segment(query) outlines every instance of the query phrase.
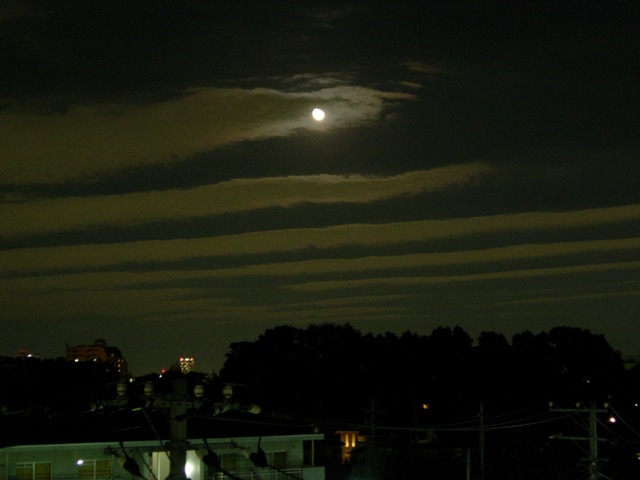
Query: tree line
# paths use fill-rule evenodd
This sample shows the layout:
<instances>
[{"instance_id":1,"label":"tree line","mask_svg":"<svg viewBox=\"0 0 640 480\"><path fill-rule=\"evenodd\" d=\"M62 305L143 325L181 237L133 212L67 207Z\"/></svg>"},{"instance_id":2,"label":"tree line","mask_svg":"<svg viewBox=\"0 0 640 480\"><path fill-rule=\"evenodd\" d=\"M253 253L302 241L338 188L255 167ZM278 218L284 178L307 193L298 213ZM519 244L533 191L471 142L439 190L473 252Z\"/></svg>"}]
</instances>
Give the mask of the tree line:
<instances>
[{"instance_id":1,"label":"tree line","mask_svg":"<svg viewBox=\"0 0 640 480\"><path fill-rule=\"evenodd\" d=\"M609 478L627 478L640 467L640 366L627 365L602 335L574 327L557 327L542 333L521 332L508 339L498 332L483 332L475 339L459 327L438 327L426 336L412 332L374 334L361 332L349 324L326 323L301 328L285 325L265 330L256 340L230 344L223 370L213 377L197 371L187 375L190 385L203 384L212 397L220 396L225 384L234 384L234 401L258 404L264 412L250 422L314 427L326 434L332 457L323 460L332 478L357 478L362 471L369 478L411 477L465 479L465 469L472 470L471 478L479 478L480 465L486 465L487 479L584 478L585 443L557 440L563 435L578 439L587 435L585 414L575 407L595 402L602 410L607 403L621 420L615 425L601 424L598 436L608 439L599 451L610 460L604 466ZM93 362L75 364L58 360L4 359L0 363L0 445L31 441L36 431L45 442L61 431L70 432L77 423L79 435L106 433L119 427L118 434L143 434L139 412L87 412L91 404L115 396L120 377ZM366 448L354 451L352 465L340 464L335 432L354 429L367 437ZM153 380L158 391L170 387L170 374L136 379L128 388L141 396L146 382ZM553 413L550 402L569 413ZM191 420L198 422L206 412L200 412ZM376 475L372 475L372 457Z\"/></svg>"},{"instance_id":2,"label":"tree line","mask_svg":"<svg viewBox=\"0 0 640 480\"><path fill-rule=\"evenodd\" d=\"M245 385L266 408L285 413L328 419L358 421L365 419L372 400L385 419L396 424L407 425L458 418L468 410L476 410L480 401L494 410L512 410L538 402L569 402L593 400L604 401L614 395L628 395L632 376L626 371L620 353L613 349L603 336L580 328L560 327L536 334L527 331L514 335L510 343L501 333L482 332L476 342L460 327L438 327L429 336L406 332L399 335L362 333L349 324L320 324L301 328L282 326L266 330L257 340L232 343L220 376L227 381Z\"/></svg>"},{"instance_id":3,"label":"tree line","mask_svg":"<svg viewBox=\"0 0 640 480\"><path fill-rule=\"evenodd\" d=\"M640 367L628 366L602 335L579 328L561 326L537 334L527 331L514 335L509 342L502 333L484 332L475 340L460 327L438 327L427 336L410 332L377 334L363 333L348 324L324 324L298 328L286 325L268 329L256 341L232 343L221 373L223 381L244 385L249 396L277 419L294 419L318 426L331 438L332 431L355 429L367 436L367 446L353 453L352 463L330 471L333 478L450 478L537 479L544 478L583 479L587 473L588 443L577 440L589 434L583 406L595 401L600 408L613 403L622 420L615 425L602 424L598 436L608 438L599 450L609 460L602 465L610 478L626 478L640 466L640 430L632 426L640 423ZM571 442L561 441L564 435L575 439Z\"/></svg>"}]
</instances>

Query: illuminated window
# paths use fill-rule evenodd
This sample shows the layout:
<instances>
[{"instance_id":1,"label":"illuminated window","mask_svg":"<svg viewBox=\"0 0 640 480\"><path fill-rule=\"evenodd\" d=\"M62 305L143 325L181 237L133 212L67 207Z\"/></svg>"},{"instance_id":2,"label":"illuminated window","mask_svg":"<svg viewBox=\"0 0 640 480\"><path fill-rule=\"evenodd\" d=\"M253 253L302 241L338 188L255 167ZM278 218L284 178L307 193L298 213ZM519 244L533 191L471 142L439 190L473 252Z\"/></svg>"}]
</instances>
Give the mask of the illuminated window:
<instances>
[{"instance_id":1,"label":"illuminated window","mask_svg":"<svg viewBox=\"0 0 640 480\"><path fill-rule=\"evenodd\" d=\"M335 433L340 434L340 440L342 444L342 462L346 463L350 462L351 456L352 451L356 448L361 444L366 442L366 437L362 435L357 431L339 431Z\"/></svg>"},{"instance_id":2,"label":"illuminated window","mask_svg":"<svg viewBox=\"0 0 640 480\"><path fill-rule=\"evenodd\" d=\"M360 435L358 431L346 431L344 432L339 432L340 436L340 440L344 447L349 448L355 448L359 442L364 442L364 437Z\"/></svg>"},{"instance_id":3,"label":"illuminated window","mask_svg":"<svg viewBox=\"0 0 640 480\"><path fill-rule=\"evenodd\" d=\"M107 459L105 460L84 460L78 467L78 480L94 480L111 478L112 474L111 461Z\"/></svg>"},{"instance_id":4,"label":"illuminated window","mask_svg":"<svg viewBox=\"0 0 640 480\"><path fill-rule=\"evenodd\" d=\"M345 432L341 434L341 439L344 446L352 448L356 447L357 432Z\"/></svg>"},{"instance_id":5,"label":"illuminated window","mask_svg":"<svg viewBox=\"0 0 640 480\"><path fill-rule=\"evenodd\" d=\"M196 360L192 357L181 357L179 360L179 367L181 372L185 374L191 372L194 367L195 361Z\"/></svg>"},{"instance_id":6,"label":"illuminated window","mask_svg":"<svg viewBox=\"0 0 640 480\"><path fill-rule=\"evenodd\" d=\"M51 462L32 462L28 463L16 463L16 480L51 480L52 476L52 471Z\"/></svg>"}]
</instances>

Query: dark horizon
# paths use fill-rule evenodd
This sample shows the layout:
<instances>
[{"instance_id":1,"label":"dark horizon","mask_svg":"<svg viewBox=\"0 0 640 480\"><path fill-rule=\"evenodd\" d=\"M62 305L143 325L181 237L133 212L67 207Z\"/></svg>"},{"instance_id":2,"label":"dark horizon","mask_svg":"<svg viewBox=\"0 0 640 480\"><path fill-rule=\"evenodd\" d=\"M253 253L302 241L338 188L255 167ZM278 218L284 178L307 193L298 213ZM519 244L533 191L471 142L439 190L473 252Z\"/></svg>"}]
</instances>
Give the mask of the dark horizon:
<instances>
[{"instance_id":1,"label":"dark horizon","mask_svg":"<svg viewBox=\"0 0 640 480\"><path fill-rule=\"evenodd\" d=\"M469 336L474 348L478 347L482 341L482 337L487 335L503 338L508 346L514 347L514 341L530 335L536 338L543 338L551 332L565 329L576 333L581 332L588 336L602 339L619 357L622 362L640 363L640 352L632 353L622 352L609 342L605 335L578 327L558 325L546 330L535 332L528 330L517 332L510 336L505 336L502 332L490 331L480 332L479 336L473 337L465 330L459 326L438 326L431 332L425 334L407 330L402 332L395 333L390 331L382 332L374 332L361 330L348 323L343 324L329 323L322 324L310 324L306 326L278 325L267 329L254 338L241 339L230 344L224 354L225 358L217 369L200 369L198 358L187 354L166 361L163 365L151 370L139 371L129 360L127 353L123 351L116 345L110 343L105 339L97 339L77 345L66 345L67 350L70 347L81 348L87 346L103 346L111 353L118 352L120 357L126 361L128 373L136 377L142 377L152 374L157 374L179 368L179 361L185 358L193 358L194 364L192 371L203 374L216 376L220 374L230 355L232 356L237 345L255 343L259 343L269 336L281 329L291 329L301 331L319 329L351 329L364 337L377 337L382 338L390 335L399 338L409 335L421 338L428 338L438 334L443 331L455 331ZM31 358L42 360L68 360L66 351L59 355L49 356L43 356L36 352L25 349L10 355L0 353L0 358L8 359Z\"/></svg>"}]
</instances>

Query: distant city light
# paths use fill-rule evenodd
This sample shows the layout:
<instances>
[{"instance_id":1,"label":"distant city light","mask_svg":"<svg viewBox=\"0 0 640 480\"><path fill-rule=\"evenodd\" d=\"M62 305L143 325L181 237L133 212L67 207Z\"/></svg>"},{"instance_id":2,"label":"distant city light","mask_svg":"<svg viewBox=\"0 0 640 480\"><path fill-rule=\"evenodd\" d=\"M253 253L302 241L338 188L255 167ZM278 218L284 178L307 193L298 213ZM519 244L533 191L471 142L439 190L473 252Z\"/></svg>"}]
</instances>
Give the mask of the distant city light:
<instances>
[{"instance_id":1,"label":"distant city light","mask_svg":"<svg viewBox=\"0 0 640 480\"><path fill-rule=\"evenodd\" d=\"M181 372L181 373L185 374L191 372L195 364L195 359L192 357L181 357L179 360L179 368Z\"/></svg>"}]
</instances>

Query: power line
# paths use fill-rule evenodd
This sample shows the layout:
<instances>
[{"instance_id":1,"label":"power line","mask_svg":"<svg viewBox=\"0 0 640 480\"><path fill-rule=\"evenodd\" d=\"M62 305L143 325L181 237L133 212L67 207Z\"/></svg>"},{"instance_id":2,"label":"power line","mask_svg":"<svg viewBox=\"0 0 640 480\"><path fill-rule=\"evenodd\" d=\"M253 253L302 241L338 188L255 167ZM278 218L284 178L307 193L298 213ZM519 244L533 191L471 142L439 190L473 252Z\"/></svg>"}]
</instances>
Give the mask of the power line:
<instances>
[{"instance_id":1,"label":"power line","mask_svg":"<svg viewBox=\"0 0 640 480\"><path fill-rule=\"evenodd\" d=\"M573 409L568 409L557 407L550 405L550 410L565 413L587 413L588 417L588 431L589 435L587 437L558 435L555 438L562 440L585 441L589 441L589 454L588 465L590 476L590 480L596 480L600 477L599 470L598 443L605 440L597 436L597 413L606 413L607 409L597 409L595 401L590 401L587 408L580 405Z\"/></svg>"},{"instance_id":2,"label":"power line","mask_svg":"<svg viewBox=\"0 0 640 480\"><path fill-rule=\"evenodd\" d=\"M616 417L618 419L633 433L637 436L640 437L640 433L636 430L626 421L624 419L612 406L608 406L612 412Z\"/></svg>"}]
</instances>

